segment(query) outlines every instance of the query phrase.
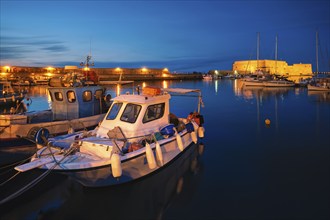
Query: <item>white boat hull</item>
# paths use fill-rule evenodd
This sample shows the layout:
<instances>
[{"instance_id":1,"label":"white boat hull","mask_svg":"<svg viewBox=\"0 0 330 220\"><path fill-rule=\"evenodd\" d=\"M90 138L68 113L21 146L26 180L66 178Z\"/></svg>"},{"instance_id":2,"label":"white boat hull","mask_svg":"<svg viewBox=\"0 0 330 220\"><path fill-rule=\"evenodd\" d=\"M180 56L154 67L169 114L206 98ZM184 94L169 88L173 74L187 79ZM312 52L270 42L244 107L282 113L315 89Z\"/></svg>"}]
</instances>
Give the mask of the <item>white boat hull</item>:
<instances>
[{"instance_id":1,"label":"white boat hull","mask_svg":"<svg viewBox=\"0 0 330 220\"><path fill-rule=\"evenodd\" d=\"M251 80L247 80L242 82L243 86L247 86L262 87L291 87L295 86L295 84L290 82L280 81L263 81Z\"/></svg>"},{"instance_id":2,"label":"white boat hull","mask_svg":"<svg viewBox=\"0 0 330 220\"><path fill-rule=\"evenodd\" d=\"M145 147L121 156L122 176L114 179L111 168L111 162L110 158L103 158L86 154L80 152L67 156L64 159L63 154L54 155L57 162L62 161L56 165L51 155L50 155L41 159L35 157L29 164L31 165L26 164L14 168L22 172L38 167L41 169L58 171L64 174L71 176L82 184L91 187L95 185L100 186L98 182L106 179L106 185L114 185L123 183L138 179L151 173L161 168L172 161L175 158L183 154L194 144L192 140L191 134L185 130L180 133L184 149L181 151L175 136L165 139L159 141L161 148L163 159L163 164L157 159L155 143L150 144L156 159L157 166L153 169L150 169L146 158L146 149ZM45 150L44 153L48 153ZM38 160L43 160L39 162Z\"/></svg>"},{"instance_id":3,"label":"white boat hull","mask_svg":"<svg viewBox=\"0 0 330 220\"><path fill-rule=\"evenodd\" d=\"M264 86L263 82L255 81L243 81L243 86L248 86L263 87Z\"/></svg>"},{"instance_id":4,"label":"white boat hull","mask_svg":"<svg viewBox=\"0 0 330 220\"><path fill-rule=\"evenodd\" d=\"M270 82L265 82L263 83L265 87L291 87L295 86L295 84L290 82L280 81L268 81Z\"/></svg>"},{"instance_id":5,"label":"white boat hull","mask_svg":"<svg viewBox=\"0 0 330 220\"><path fill-rule=\"evenodd\" d=\"M317 86L307 85L308 90L313 91L330 91L330 87L328 86Z\"/></svg>"}]
</instances>

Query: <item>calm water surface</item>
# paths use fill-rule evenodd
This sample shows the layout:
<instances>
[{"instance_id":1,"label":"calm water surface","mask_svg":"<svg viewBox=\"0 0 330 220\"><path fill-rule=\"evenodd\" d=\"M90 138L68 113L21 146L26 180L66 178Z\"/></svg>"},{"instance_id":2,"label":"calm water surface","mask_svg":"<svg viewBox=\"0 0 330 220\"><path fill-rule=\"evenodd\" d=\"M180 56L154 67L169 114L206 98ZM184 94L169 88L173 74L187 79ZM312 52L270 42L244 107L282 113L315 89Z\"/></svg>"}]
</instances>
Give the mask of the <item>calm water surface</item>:
<instances>
[{"instance_id":1,"label":"calm water surface","mask_svg":"<svg viewBox=\"0 0 330 220\"><path fill-rule=\"evenodd\" d=\"M199 88L203 91L203 99L205 106L202 110L205 121L205 137L202 145L195 145L189 157L184 160L177 161L156 174L133 183L115 187L93 188L85 188L68 177L57 174L50 174L36 186L16 199L1 207L1 219L330 219L330 93L309 93L306 88L242 89L238 81L230 80L207 81L185 81L145 82L149 84L170 87ZM32 87L29 94L33 101L28 110L46 109L50 107L45 87ZM195 99L185 100L180 97L172 97L171 104L178 116L185 117L196 105ZM4 194L14 185L19 188L25 182L41 174L36 171L19 177L11 184L0 188L0 193ZM271 121L270 126L265 126L265 118ZM128 86L123 90L131 90Z\"/></svg>"}]
</instances>

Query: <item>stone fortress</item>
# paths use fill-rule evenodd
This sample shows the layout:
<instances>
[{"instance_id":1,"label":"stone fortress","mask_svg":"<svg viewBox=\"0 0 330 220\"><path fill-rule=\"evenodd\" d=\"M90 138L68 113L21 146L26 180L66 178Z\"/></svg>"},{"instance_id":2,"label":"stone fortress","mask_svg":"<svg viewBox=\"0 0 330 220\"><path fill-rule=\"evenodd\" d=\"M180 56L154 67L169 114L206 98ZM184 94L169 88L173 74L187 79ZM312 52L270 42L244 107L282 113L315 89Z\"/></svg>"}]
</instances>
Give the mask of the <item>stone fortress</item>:
<instances>
[{"instance_id":1,"label":"stone fortress","mask_svg":"<svg viewBox=\"0 0 330 220\"><path fill-rule=\"evenodd\" d=\"M294 80L297 79L312 77L313 75L312 69L312 65L310 64L301 64L303 63L298 64L288 65L288 63L284 61L272 60L247 60L243 61L235 61L233 64L233 72L235 73L244 75L245 74L249 74L257 72L259 70L265 73L282 75Z\"/></svg>"}]
</instances>

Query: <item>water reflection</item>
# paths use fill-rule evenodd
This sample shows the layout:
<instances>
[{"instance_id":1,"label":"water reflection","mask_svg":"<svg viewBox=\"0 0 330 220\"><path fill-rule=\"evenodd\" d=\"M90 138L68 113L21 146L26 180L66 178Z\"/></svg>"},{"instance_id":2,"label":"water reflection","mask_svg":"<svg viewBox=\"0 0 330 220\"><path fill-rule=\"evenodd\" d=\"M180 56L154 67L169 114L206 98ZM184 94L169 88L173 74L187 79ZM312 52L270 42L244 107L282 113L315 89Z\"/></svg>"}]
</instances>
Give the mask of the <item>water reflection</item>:
<instances>
[{"instance_id":1,"label":"water reflection","mask_svg":"<svg viewBox=\"0 0 330 220\"><path fill-rule=\"evenodd\" d=\"M328 91L308 91L308 96L309 96L316 99L317 102L330 102L330 92Z\"/></svg>"},{"instance_id":2,"label":"water reflection","mask_svg":"<svg viewBox=\"0 0 330 220\"><path fill-rule=\"evenodd\" d=\"M162 219L164 212L176 198L181 196L182 193L193 195L198 185L202 169L202 165L200 157L204 149L204 145L193 145L188 151L172 163L162 169L158 172L141 180L119 186L95 188L85 188L70 178L62 180L65 176L60 175L62 179L51 177L53 179L47 179L32 191L33 194L29 193L23 198L9 202L1 213L4 219L24 219L22 218L37 219L41 218L48 219L68 219L72 218L85 219Z\"/></svg>"}]
</instances>

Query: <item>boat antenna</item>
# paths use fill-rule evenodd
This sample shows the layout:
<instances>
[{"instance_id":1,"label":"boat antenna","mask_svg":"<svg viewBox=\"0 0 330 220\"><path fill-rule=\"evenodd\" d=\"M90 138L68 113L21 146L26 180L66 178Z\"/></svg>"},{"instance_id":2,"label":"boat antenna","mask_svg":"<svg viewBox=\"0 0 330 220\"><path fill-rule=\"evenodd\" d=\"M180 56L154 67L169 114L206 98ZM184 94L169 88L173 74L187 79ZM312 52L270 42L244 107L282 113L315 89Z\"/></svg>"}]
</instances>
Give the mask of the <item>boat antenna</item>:
<instances>
[{"instance_id":1,"label":"boat antenna","mask_svg":"<svg viewBox=\"0 0 330 220\"><path fill-rule=\"evenodd\" d=\"M80 65L81 66L88 68L91 66L94 66L94 62L91 62L90 64L91 59L92 61L91 48L91 38L90 41L90 49L89 53L86 58L86 61L85 62L81 62Z\"/></svg>"},{"instance_id":2,"label":"boat antenna","mask_svg":"<svg viewBox=\"0 0 330 220\"><path fill-rule=\"evenodd\" d=\"M316 75L317 75L319 71L318 60L318 45L319 47L318 38L318 31L316 31Z\"/></svg>"}]
</instances>

